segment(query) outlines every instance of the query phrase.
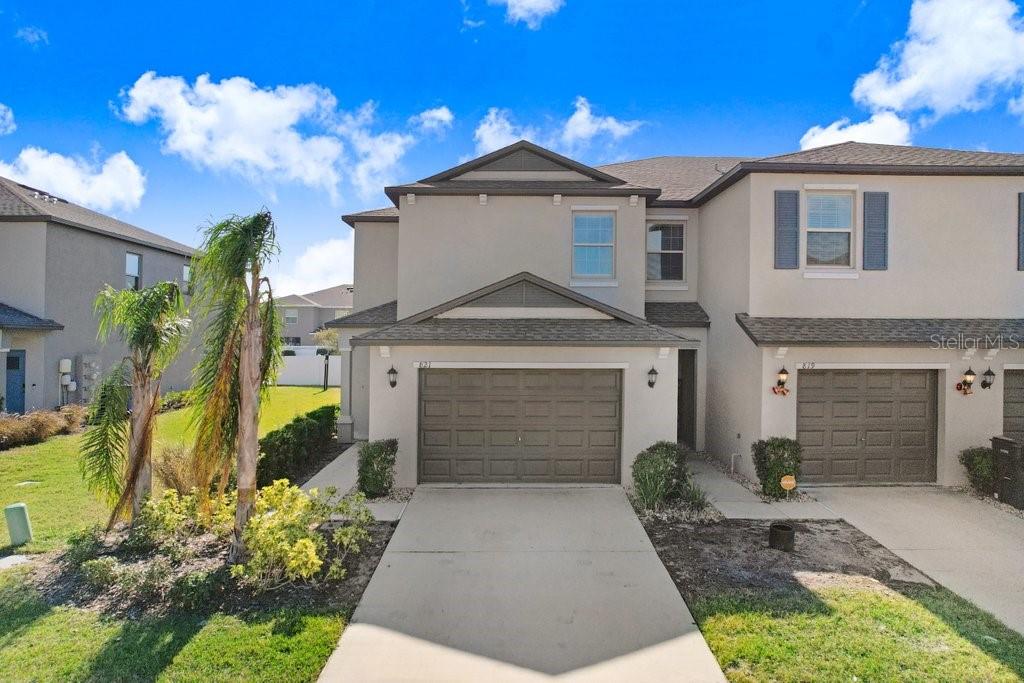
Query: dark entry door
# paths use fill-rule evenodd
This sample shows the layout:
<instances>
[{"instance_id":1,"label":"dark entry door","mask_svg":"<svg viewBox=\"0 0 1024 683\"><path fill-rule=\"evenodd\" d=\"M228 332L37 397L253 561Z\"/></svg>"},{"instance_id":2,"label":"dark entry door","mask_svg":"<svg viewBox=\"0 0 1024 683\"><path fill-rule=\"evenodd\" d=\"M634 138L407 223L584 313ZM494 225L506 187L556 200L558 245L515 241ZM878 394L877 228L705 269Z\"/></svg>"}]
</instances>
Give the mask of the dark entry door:
<instances>
[{"instance_id":1,"label":"dark entry door","mask_svg":"<svg viewBox=\"0 0 1024 683\"><path fill-rule=\"evenodd\" d=\"M696 350L680 350L678 366L678 388L677 407L678 411L677 430L677 441L695 449L696 419Z\"/></svg>"},{"instance_id":2,"label":"dark entry door","mask_svg":"<svg viewBox=\"0 0 1024 683\"><path fill-rule=\"evenodd\" d=\"M5 411L11 413L23 413L25 408L25 364L26 352L22 350L11 350L6 355L6 374Z\"/></svg>"}]
</instances>

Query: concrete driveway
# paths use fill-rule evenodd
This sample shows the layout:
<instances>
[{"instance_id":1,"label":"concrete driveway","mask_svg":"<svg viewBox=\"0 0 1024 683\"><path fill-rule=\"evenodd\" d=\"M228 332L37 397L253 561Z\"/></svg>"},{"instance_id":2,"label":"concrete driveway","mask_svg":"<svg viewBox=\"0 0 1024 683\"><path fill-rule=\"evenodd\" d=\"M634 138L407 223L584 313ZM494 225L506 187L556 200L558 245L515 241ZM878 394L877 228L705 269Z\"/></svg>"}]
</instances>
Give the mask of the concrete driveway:
<instances>
[{"instance_id":1,"label":"concrete driveway","mask_svg":"<svg viewBox=\"0 0 1024 683\"><path fill-rule=\"evenodd\" d=\"M320 677L327 681L529 681L551 679L582 681L725 681L722 673L620 487L550 488L418 488L413 497L349 625Z\"/></svg>"},{"instance_id":2,"label":"concrete driveway","mask_svg":"<svg viewBox=\"0 0 1024 683\"><path fill-rule=\"evenodd\" d=\"M1024 520L962 493L931 487L818 487L807 489L821 503L941 584L994 615L1011 628L1024 632Z\"/></svg>"}]
</instances>

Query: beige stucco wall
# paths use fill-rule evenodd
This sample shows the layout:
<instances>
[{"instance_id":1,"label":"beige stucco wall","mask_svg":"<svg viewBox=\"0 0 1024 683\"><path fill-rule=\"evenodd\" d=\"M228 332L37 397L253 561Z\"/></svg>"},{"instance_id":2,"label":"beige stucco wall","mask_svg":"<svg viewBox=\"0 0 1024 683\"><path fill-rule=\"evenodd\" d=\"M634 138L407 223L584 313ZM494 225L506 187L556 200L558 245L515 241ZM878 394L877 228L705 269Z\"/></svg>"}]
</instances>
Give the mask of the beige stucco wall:
<instances>
[{"instance_id":1,"label":"beige stucco wall","mask_svg":"<svg viewBox=\"0 0 1024 683\"><path fill-rule=\"evenodd\" d=\"M648 208L646 218L648 222L659 218L668 219L684 218L686 222L684 241L684 281L680 283L670 282L646 284L646 299L650 301L698 301L700 273L700 222L698 209L658 208ZM646 277L646 260L644 270Z\"/></svg>"},{"instance_id":2,"label":"beige stucco wall","mask_svg":"<svg viewBox=\"0 0 1024 683\"><path fill-rule=\"evenodd\" d=\"M382 358L379 347L369 347L369 403L370 413L369 438L374 439L398 437L399 447L396 480L398 487L416 486L418 394L418 371L414 363L424 361L563 363L610 362L625 363L623 388L622 483L628 486L631 480L631 465L635 455L655 441L663 439L674 440L676 429L676 393L677 355L673 352L663 359L658 358L658 349L648 348L498 347L420 347L401 346L389 348L390 357ZM393 390L388 384L386 372L393 365L398 371L398 384ZM659 380L654 388L649 388L647 374L652 366L658 370Z\"/></svg>"},{"instance_id":3,"label":"beige stucco wall","mask_svg":"<svg viewBox=\"0 0 1024 683\"><path fill-rule=\"evenodd\" d=\"M3 222L0 225L0 301L40 317L45 317L45 282L46 270L43 266L46 258L46 223L32 223Z\"/></svg>"},{"instance_id":4,"label":"beige stucco wall","mask_svg":"<svg viewBox=\"0 0 1024 683\"><path fill-rule=\"evenodd\" d=\"M1017 177L929 177L862 175L754 174L749 177L751 192L751 218L750 307L744 312L764 316L905 317L1019 317L1024 309L1024 273L1017 270L1017 193L1024 190L1024 179ZM774 190L803 190L805 184L838 184L856 184L853 262L859 266L862 255L862 193L869 190L889 192L889 266L887 271L859 271L858 280L804 279L802 270L774 270L773 263ZM727 264L706 254L705 267L715 269ZM801 192L801 225L806 223L806 192ZM801 264L805 241L801 239Z\"/></svg>"},{"instance_id":5,"label":"beige stucco wall","mask_svg":"<svg viewBox=\"0 0 1024 683\"><path fill-rule=\"evenodd\" d=\"M444 302L522 271L527 271L563 286L571 286L572 211L574 206L616 207L615 286L573 286L574 290L642 317L645 292L645 199L640 197L635 207L629 206L629 197L563 197L560 205L555 205L552 196L487 196L487 205L481 205L478 196L416 196L415 204L409 205L407 195L400 199L401 231L398 252L398 316L402 318ZM357 274L357 293L366 287Z\"/></svg>"},{"instance_id":6,"label":"beige stucco wall","mask_svg":"<svg viewBox=\"0 0 1024 683\"><path fill-rule=\"evenodd\" d=\"M368 388L370 364L368 347L363 346L351 347L350 342L352 337L368 332L372 328L339 328L339 346L343 357L341 385L341 413L339 419L343 421L350 419L353 426L352 435L355 440L365 440L369 438L369 403Z\"/></svg>"},{"instance_id":7,"label":"beige stucco wall","mask_svg":"<svg viewBox=\"0 0 1024 683\"><path fill-rule=\"evenodd\" d=\"M762 349L763 364L758 390L762 407L762 435L796 437L796 428L799 368L805 363L814 363L816 367L853 365L857 367L871 365L920 367L916 364L927 364L935 368L938 374L937 483L948 486L965 484L964 470L957 460L959 452L968 447L987 446L991 437L1002 433L1004 366L1008 364L1024 367L1024 350L1002 350L990 362L984 359L985 350L979 350L974 358L964 360L964 351L921 348L839 348L791 347L782 361L776 358L777 348ZM996 374L995 386L988 390L980 389L980 381L976 382L973 395L965 396L955 390L955 386L969 364L979 375L990 366ZM769 392L775 383L778 370L783 364L791 371L789 396L781 397ZM740 462L741 470L751 478L754 473L748 450Z\"/></svg>"},{"instance_id":8,"label":"beige stucco wall","mask_svg":"<svg viewBox=\"0 0 1024 683\"><path fill-rule=\"evenodd\" d=\"M354 230L354 281L359 285L355 287L353 311L360 311L395 300L397 296L398 278L399 223L367 222L356 222Z\"/></svg>"}]
</instances>

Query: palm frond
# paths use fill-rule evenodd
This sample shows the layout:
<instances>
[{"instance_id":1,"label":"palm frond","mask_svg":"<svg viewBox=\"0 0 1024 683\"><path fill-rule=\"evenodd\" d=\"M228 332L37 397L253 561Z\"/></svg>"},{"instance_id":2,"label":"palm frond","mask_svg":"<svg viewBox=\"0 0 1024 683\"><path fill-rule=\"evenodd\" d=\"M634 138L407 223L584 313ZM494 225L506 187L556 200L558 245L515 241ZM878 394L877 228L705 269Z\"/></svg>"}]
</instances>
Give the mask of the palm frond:
<instances>
[{"instance_id":1,"label":"palm frond","mask_svg":"<svg viewBox=\"0 0 1024 683\"><path fill-rule=\"evenodd\" d=\"M122 361L111 369L99 386L89 411L89 428L83 437L80 459L80 468L87 487L111 505L119 498L123 490L123 478L129 438L129 424L128 407L129 399L128 376L128 362Z\"/></svg>"}]
</instances>

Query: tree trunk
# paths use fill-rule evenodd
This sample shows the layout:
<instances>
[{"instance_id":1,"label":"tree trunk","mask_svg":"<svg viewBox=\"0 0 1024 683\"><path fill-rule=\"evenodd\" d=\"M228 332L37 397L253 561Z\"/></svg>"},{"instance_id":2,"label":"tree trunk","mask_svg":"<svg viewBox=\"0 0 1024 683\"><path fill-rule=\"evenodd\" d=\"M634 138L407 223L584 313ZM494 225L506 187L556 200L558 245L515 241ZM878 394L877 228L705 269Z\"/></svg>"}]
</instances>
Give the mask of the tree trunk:
<instances>
[{"instance_id":1,"label":"tree trunk","mask_svg":"<svg viewBox=\"0 0 1024 683\"><path fill-rule=\"evenodd\" d=\"M233 562L242 561L246 555L242 535L253 509L256 486L256 467L258 455L258 427L261 378L260 374L263 345L263 333L259 307L259 274L257 270L252 276L249 298L244 316L239 369L239 410L237 476L237 491L238 497L233 538L229 560Z\"/></svg>"},{"instance_id":2,"label":"tree trunk","mask_svg":"<svg viewBox=\"0 0 1024 683\"><path fill-rule=\"evenodd\" d=\"M137 391L133 386L133 408L131 424L130 461L139 459L138 472L134 486L131 517L134 522L145 501L152 493L152 440L157 398L159 394L159 382L148 381Z\"/></svg>"}]
</instances>

